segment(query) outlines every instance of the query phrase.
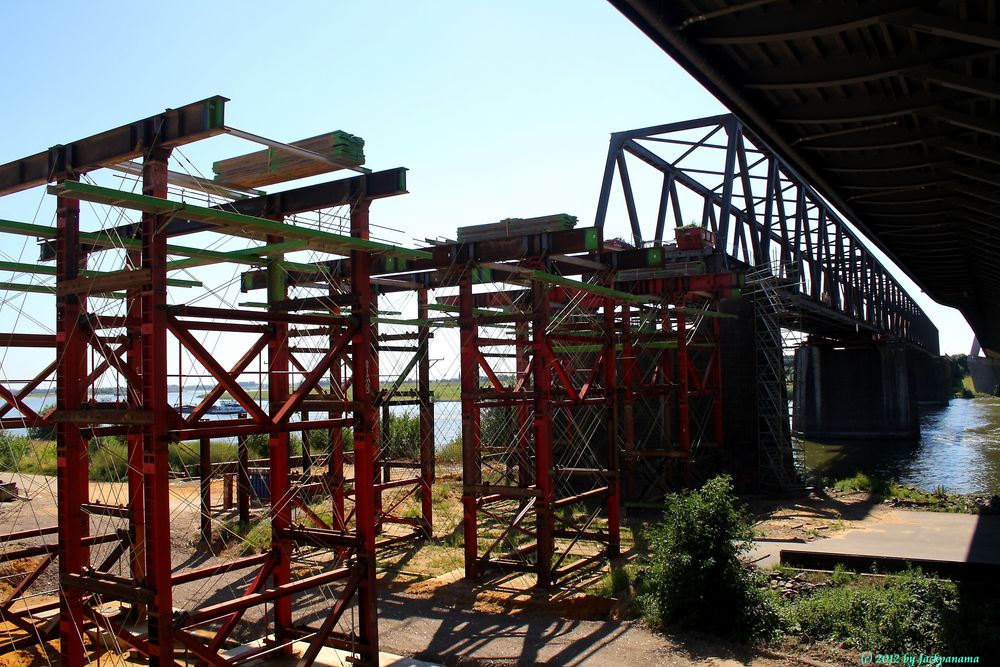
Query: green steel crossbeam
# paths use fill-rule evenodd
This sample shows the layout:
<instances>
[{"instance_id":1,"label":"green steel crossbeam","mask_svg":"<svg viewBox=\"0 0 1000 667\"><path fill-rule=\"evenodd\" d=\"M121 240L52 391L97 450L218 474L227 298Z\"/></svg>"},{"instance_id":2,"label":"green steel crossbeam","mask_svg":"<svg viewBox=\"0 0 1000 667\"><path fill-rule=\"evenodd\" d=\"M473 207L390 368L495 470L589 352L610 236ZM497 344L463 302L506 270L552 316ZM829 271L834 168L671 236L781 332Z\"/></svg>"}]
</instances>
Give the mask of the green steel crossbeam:
<instances>
[{"instance_id":1,"label":"green steel crossbeam","mask_svg":"<svg viewBox=\"0 0 1000 667\"><path fill-rule=\"evenodd\" d=\"M738 319L737 315L715 311L686 307L679 307L675 309L678 312L682 312L687 315L691 315L724 319Z\"/></svg>"},{"instance_id":2,"label":"green steel crossbeam","mask_svg":"<svg viewBox=\"0 0 1000 667\"><path fill-rule=\"evenodd\" d=\"M442 304L428 304L427 309L442 312L451 312L458 313L461 309L457 306ZM479 315L498 315L511 311L507 309L495 309L473 308L472 313Z\"/></svg>"},{"instance_id":3,"label":"green steel crossbeam","mask_svg":"<svg viewBox=\"0 0 1000 667\"><path fill-rule=\"evenodd\" d=\"M175 245L167 245L167 254L184 256L192 259L172 261L167 264L167 270L176 270L214 263L235 262L258 266L260 258L254 255L265 255L271 248L266 246L233 252L213 251L194 247ZM141 250L141 240L123 237L105 232L80 232L81 241L101 249L113 249L122 248L132 250ZM56 228L46 226L0 219L0 232L30 236L42 239L56 239ZM305 242L297 241L298 249L304 246ZM196 258L204 261L194 261Z\"/></svg>"},{"instance_id":4,"label":"green steel crossbeam","mask_svg":"<svg viewBox=\"0 0 1000 667\"><path fill-rule=\"evenodd\" d=\"M580 353L594 353L602 351L605 347L604 345L596 344L564 345L554 344L552 346L554 352L571 354ZM677 341L663 341L657 342L632 343L632 347L636 349L676 349L678 345ZM619 343L615 345L616 351L621 352L623 349L623 344Z\"/></svg>"},{"instance_id":5,"label":"green steel crossbeam","mask_svg":"<svg viewBox=\"0 0 1000 667\"><path fill-rule=\"evenodd\" d=\"M0 282L0 291L6 290L15 292L49 294L55 295L56 291L55 287L51 286L5 282ZM105 293L95 293L88 295L91 297L96 297L112 299L124 299L127 295L123 293L115 292L109 292Z\"/></svg>"},{"instance_id":6,"label":"green steel crossbeam","mask_svg":"<svg viewBox=\"0 0 1000 667\"><path fill-rule=\"evenodd\" d=\"M294 240L235 251L200 251L192 248L190 253L172 253L168 245L168 254L187 254L189 259L171 261L167 263L167 270L176 270L221 263L235 263L259 266L266 263L268 255L299 250L308 247L308 242L304 240ZM310 265L295 265L299 266L312 266Z\"/></svg>"},{"instance_id":7,"label":"green steel crossbeam","mask_svg":"<svg viewBox=\"0 0 1000 667\"><path fill-rule=\"evenodd\" d=\"M401 248L396 246L317 230L304 229L272 220L215 209L71 181L65 181L61 184L48 187L49 194L138 210L159 215L175 216L222 227L233 235L264 241L270 236L278 236L288 239L308 240L309 247L327 251L335 254L346 255L354 249L413 259L430 259L432 254L424 251Z\"/></svg>"},{"instance_id":8,"label":"green steel crossbeam","mask_svg":"<svg viewBox=\"0 0 1000 667\"><path fill-rule=\"evenodd\" d=\"M403 319L379 317L372 317L372 321L376 323L391 324L414 326L442 326L446 327L453 326L457 326L457 320L453 318L408 319Z\"/></svg>"},{"instance_id":9,"label":"green steel crossbeam","mask_svg":"<svg viewBox=\"0 0 1000 667\"><path fill-rule=\"evenodd\" d=\"M18 273L22 273L42 275L56 275L57 271L56 267L32 264L0 261L0 271L8 271ZM195 280L173 279L168 279L168 285L178 287L203 287L203 282ZM108 272L89 270L81 270L78 274L82 277L97 277L105 275L109 275L113 272Z\"/></svg>"},{"instance_id":10,"label":"green steel crossbeam","mask_svg":"<svg viewBox=\"0 0 1000 667\"><path fill-rule=\"evenodd\" d=\"M529 277L533 280L552 283L592 293L596 295L610 297L618 300L641 304L649 303L650 299L598 285L595 285L581 281L567 278L539 270L533 270Z\"/></svg>"}]
</instances>

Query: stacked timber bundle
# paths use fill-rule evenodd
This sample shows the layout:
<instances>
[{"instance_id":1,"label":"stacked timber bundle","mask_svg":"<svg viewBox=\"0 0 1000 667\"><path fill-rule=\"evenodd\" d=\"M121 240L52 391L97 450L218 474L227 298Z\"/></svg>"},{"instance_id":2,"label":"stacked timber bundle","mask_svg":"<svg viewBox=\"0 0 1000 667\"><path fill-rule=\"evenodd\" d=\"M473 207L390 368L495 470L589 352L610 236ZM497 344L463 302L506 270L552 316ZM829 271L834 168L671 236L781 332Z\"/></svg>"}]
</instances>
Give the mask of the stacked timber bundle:
<instances>
[{"instance_id":1,"label":"stacked timber bundle","mask_svg":"<svg viewBox=\"0 0 1000 667\"><path fill-rule=\"evenodd\" d=\"M216 162L212 165L216 183L227 187L248 189L335 171L339 168L333 164L274 148L264 150ZM362 166L365 161L363 150L364 139L339 130L315 137L291 143L292 146L310 151L345 166Z\"/></svg>"},{"instance_id":2,"label":"stacked timber bundle","mask_svg":"<svg viewBox=\"0 0 1000 667\"><path fill-rule=\"evenodd\" d=\"M577 217L565 213L525 219L519 218L509 218L496 223L492 223L461 227L457 228L457 241L465 242L514 237L523 235L572 229L577 225Z\"/></svg>"}]
</instances>

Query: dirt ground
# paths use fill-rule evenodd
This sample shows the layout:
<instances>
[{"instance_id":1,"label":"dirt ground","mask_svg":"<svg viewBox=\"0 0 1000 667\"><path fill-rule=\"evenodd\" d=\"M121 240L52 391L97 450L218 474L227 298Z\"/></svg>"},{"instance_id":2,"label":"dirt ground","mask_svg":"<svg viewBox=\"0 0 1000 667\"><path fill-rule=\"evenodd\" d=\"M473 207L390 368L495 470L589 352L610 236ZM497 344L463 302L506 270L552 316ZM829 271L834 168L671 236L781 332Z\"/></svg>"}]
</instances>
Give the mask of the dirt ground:
<instances>
[{"instance_id":1,"label":"dirt ground","mask_svg":"<svg viewBox=\"0 0 1000 667\"><path fill-rule=\"evenodd\" d=\"M502 577L474 584L462 578L460 482L454 473L444 475L435 492L435 540L400 549L380 557L379 615L382 650L450 665L621 665L733 666L773 667L815 663L778 655L750 652L746 647L695 634L663 634L621 617L625 601L593 594L593 585L603 574L599 570L577 580L550 597L537 592L530 577ZM819 494L781 501L750 500L750 508L757 520L755 530L761 539L811 541L892 510L873 503L866 494ZM198 544L199 483L176 481L171 482L172 558L174 569L211 565L233 558L239 546L219 540L210 548ZM54 478L22 475L16 477L23 500L0 504L0 523L10 532L55 525ZM241 595L248 582L246 572L213 579L210 588L203 582L181 586L174 590L175 607L190 607ZM91 500L120 505L128 503L125 484L92 483ZM32 667L47 664L44 653L34 649L0 655L0 667ZM22 570L30 569L29 563L9 563L0 574L0 596ZM328 602L322 596L297 603L306 616L328 609ZM123 520L92 516L92 534L113 528ZM255 616L251 613L236 635L245 641L253 636ZM216 518L216 532L227 531L233 516L219 509ZM53 566L36 586L53 590L57 585ZM222 492L221 481L213 485L213 498L218 502ZM3 544L3 552L18 545ZM626 543L632 531L624 530Z\"/></svg>"}]
</instances>

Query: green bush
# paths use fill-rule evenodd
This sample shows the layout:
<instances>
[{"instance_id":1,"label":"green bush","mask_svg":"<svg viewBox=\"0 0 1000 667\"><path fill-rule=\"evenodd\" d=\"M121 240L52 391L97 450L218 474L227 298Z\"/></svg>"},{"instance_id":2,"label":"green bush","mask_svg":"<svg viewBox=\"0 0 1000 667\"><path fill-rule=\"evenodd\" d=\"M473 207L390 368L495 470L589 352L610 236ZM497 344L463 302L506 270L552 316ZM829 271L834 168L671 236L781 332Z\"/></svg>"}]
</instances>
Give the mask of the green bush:
<instances>
[{"instance_id":1,"label":"green bush","mask_svg":"<svg viewBox=\"0 0 1000 667\"><path fill-rule=\"evenodd\" d=\"M128 454L127 441L124 436L107 436L102 438L92 438L88 443L89 467L89 475L90 480L112 482L123 481L127 479L128 463Z\"/></svg>"},{"instance_id":2,"label":"green bush","mask_svg":"<svg viewBox=\"0 0 1000 667\"><path fill-rule=\"evenodd\" d=\"M383 456L392 460L420 460L420 423L418 415L398 414L391 414L389 416L389 429L381 434Z\"/></svg>"},{"instance_id":3,"label":"green bush","mask_svg":"<svg viewBox=\"0 0 1000 667\"><path fill-rule=\"evenodd\" d=\"M513 409L508 407L482 408L480 422L481 442L485 445L492 447L510 446L513 442L516 434L515 423L513 416Z\"/></svg>"},{"instance_id":4,"label":"green bush","mask_svg":"<svg viewBox=\"0 0 1000 667\"><path fill-rule=\"evenodd\" d=\"M463 451L463 442L460 436L443 445L441 449L436 452L436 457L438 461L446 463L456 463L462 461Z\"/></svg>"},{"instance_id":5,"label":"green bush","mask_svg":"<svg viewBox=\"0 0 1000 667\"><path fill-rule=\"evenodd\" d=\"M933 653L946 651L949 620L957 612L957 589L953 583L928 578L918 570L910 570L900 576L865 582L866 585L844 585L825 588L791 605L789 620L808 638L845 642L855 649L873 651L877 653ZM849 580L840 573L839 579L846 584Z\"/></svg>"},{"instance_id":6,"label":"green bush","mask_svg":"<svg viewBox=\"0 0 1000 667\"><path fill-rule=\"evenodd\" d=\"M249 458L254 459L269 458L269 453L268 445L269 439L268 434L264 433L251 434L246 438L246 442Z\"/></svg>"},{"instance_id":7,"label":"green bush","mask_svg":"<svg viewBox=\"0 0 1000 667\"><path fill-rule=\"evenodd\" d=\"M56 437L56 430L54 422L48 424L29 427L27 431L28 436L32 439L39 440L54 440ZM37 413L39 416L44 417L55 410L56 407L53 403L42 407Z\"/></svg>"},{"instance_id":8,"label":"green bush","mask_svg":"<svg viewBox=\"0 0 1000 667\"><path fill-rule=\"evenodd\" d=\"M744 640L767 637L776 633L781 624L776 596L767 589L760 573L743 565L739 557L751 548L751 523L747 515L736 507L731 478L721 475L707 482L702 489L668 497L663 524L650 529L650 556L641 577L644 589L638 600L641 612L648 621L661 626L672 624Z\"/></svg>"},{"instance_id":9,"label":"green bush","mask_svg":"<svg viewBox=\"0 0 1000 667\"><path fill-rule=\"evenodd\" d=\"M834 488L839 491L855 491L870 492L874 490L875 484L870 476L862 472L858 472L852 477L838 481L834 484Z\"/></svg>"},{"instance_id":10,"label":"green bush","mask_svg":"<svg viewBox=\"0 0 1000 667\"><path fill-rule=\"evenodd\" d=\"M32 449L32 445L31 440L27 437L14 435L6 431L0 431L0 470L5 471L19 471L21 461Z\"/></svg>"}]
</instances>

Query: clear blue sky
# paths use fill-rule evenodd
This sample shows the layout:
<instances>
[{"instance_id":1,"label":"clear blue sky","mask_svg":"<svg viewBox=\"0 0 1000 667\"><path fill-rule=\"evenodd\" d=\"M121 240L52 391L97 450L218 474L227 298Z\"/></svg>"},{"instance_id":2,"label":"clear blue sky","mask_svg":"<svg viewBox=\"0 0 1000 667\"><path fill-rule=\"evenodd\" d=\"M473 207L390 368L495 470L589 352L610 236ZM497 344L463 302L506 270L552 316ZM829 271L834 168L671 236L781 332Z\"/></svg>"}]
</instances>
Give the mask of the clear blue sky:
<instances>
[{"instance_id":1,"label":"clear blue sky","mask_svg":"<svg viewBox=\"0 0 1000 667\"><path fill-rule=\"evenodd\" d=\"M483 2L176 2L167 3L83 2L8 3L0 31L4 98L0 163L217 93L231 98L226 121L233 126L287 142L339 128L364 137L369 167L408 166L410 195L376 203L372 221L407 231L408 238L453 234L456 226L559 212L575 213L585 225L593 220L609 132L724 112L724 108L606 2L595 0ZM934 305L913 289L941 330L943 352L968 352L972 334L957 313ZM39 194L0 201L0 218L32 220ZM21 250L0 237L0 250L16 258Z\"/></svg>"}]
</instances>

